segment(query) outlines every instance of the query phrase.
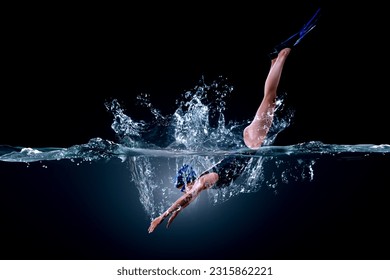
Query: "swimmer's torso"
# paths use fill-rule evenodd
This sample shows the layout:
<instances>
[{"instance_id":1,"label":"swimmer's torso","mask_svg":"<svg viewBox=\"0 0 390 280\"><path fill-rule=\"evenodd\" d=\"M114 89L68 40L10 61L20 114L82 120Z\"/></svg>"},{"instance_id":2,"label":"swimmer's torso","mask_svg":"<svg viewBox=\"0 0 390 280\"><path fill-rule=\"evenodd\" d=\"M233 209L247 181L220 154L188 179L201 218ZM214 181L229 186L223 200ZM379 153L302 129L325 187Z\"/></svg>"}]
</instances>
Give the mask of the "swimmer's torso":
<instances>
[{"instance_id":1,"label":"swimmer's torso","mask_svg":"<svg viewBox=\"0 0 390 280\"><path fill-rule=\"evenodd\" d=\"M219 178L215 185L211 188L220 188L229 186L232 182L240 176L250 160L252 155L257 152L256 150L252 150L243 153L239 155L230 155L226 157L201 174L200 176L210 173L214 172L218 174Z\"/></svg>"}]
</instances>

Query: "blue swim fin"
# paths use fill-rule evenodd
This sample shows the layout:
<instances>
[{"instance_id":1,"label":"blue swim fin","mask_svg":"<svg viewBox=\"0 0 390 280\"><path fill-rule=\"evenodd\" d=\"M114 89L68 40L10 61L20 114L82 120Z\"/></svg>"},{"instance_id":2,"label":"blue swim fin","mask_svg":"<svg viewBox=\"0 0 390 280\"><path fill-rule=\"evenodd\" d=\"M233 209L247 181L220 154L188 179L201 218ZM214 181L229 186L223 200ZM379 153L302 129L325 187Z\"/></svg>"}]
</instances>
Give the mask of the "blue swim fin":
<instances>
[{"instance_id":1,"label":"blue swim fin","mask_svg":"<svg viewBox=\"0 0 390 280\"><path fill-rule=\"evenodd\" d=\"M284 41L273 48L273 50L269 53L269 57L272 59L277 57L277 56L280 51L281 50L285 48L291 48L295 46L312 30L316 27L320 14L320 9L319 7L311 18L298 32L294 34Z\"/></svg>"}]
</instances>

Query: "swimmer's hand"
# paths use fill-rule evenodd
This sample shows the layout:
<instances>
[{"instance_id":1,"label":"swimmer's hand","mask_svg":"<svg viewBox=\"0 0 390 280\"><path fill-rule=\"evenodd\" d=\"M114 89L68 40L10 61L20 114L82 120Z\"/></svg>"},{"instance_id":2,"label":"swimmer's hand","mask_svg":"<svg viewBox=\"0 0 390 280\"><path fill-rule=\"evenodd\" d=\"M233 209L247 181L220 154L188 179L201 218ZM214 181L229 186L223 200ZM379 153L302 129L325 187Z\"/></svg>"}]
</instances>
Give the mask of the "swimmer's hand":
<instances>
[{"instance_id":1,"label":"swimmer's hand","mask_svg":"<svg viewBox=\"0 0 390 280\"><path fill-rule=\"evenodd\" d=\"M162 216L158 216L160 217L155 218L151 223L148 229L148 233L152 233L159 224L161 224L161 222L162 222L164 218Z\"/></svg>"}]
</instances>

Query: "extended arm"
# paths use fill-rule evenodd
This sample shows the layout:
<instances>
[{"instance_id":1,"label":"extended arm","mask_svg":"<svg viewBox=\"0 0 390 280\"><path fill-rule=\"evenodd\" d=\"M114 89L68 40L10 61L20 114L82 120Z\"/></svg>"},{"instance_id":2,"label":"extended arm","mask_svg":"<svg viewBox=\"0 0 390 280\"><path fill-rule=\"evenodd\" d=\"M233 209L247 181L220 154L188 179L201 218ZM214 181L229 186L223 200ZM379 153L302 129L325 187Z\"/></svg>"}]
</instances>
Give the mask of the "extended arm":
<instances>
[{"instance_id":1,"label":"extended arm","mask_svg":"<svg viewBox=\"0 0 390 280\"><path fill-rule=\"evenodd\" d=\"M168 222L167 226L168 228L170 224L174 218L178 215L180 211L190 204L190 203L193 199L193 195L190 193L186 193L173 203L171 207L170 207L162 214L158 217L156 218L152 221L148 230L149 233L153 232L156 227L163 222L163 220L172 214Z\"/></svg>"},{"instance_id":2,"label":"extended arm","mask_svg":"<svg viewBox=\"0 0 390 280\"><path fill-rule=\"evenodd\" d=\"M183 209L189 205L200 193L202 191L212 186L218 179L218 175L215 173L210 173L202 176L197 180L195 182L192 188L188 192L184 194L178 199L162 214L153 220L148 229L149 234L154 231L156 227L164 221L164 219L171 215L166 226L169 227L172 222L180 212Z\"/></svg>"}]
</instances>

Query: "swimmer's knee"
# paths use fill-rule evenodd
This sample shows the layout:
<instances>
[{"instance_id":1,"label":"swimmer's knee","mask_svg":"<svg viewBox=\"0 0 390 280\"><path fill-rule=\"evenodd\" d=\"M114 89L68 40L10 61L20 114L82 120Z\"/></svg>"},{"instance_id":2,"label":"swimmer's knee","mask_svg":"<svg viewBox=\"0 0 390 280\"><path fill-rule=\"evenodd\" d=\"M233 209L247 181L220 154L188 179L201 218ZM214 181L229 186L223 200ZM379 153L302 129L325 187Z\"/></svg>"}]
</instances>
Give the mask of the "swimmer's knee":
<instances>
[{"instance_id":1,"label":"swimmer's knee","mask_svg":"<svg viewBox=\"0 0 390 280\"><path fill-rule=\"evenodd\" d=\"M253 127L252 129L249 125L248 127L244 129L243 136L243 140L246 146L251 149L255 149L255 150L259 149L265 139L259 131L257 133L253 131Z\"/></svg>"},{"instance_id":2,"label":"swimmer's knee","mask_svg":"<svg viewBox=\"0 0 390 280\"><path fill-rule=\"evenodd\" d=\"M253 128L250 126L248 126L244 129L243 134L243 141L246 146L251 149L255 149L257 145L256 142L258 142L258 135L255 136L253 130L252 132Z\"/></svg>"},{"instance_id":3,"label":"swimmer's knee","mask_svg":"<svg viewBox=\"0 0 390 280\"><path fill-rule=\"evenodd\" d=\"M249 146L248 146L250 142L249 139L249 126L247 126L243 131L243 140L246 146L249 148Z\"/></svg>"}]
</instances>

